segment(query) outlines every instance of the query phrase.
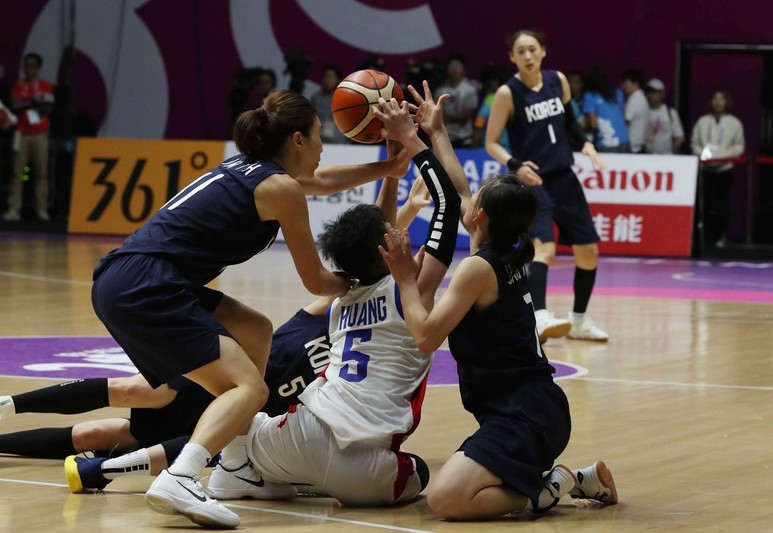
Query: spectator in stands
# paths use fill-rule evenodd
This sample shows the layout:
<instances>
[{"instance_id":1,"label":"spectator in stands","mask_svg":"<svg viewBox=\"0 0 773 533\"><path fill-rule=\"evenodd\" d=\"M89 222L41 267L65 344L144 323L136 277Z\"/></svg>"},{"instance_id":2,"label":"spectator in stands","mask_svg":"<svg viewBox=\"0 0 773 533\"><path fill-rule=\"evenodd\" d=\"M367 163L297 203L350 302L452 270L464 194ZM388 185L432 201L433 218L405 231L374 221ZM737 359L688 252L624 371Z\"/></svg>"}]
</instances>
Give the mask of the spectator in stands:
<instances>
[{"instance_id":1,"label":"spectator in stands","mask_svg":"<svg viewBox=\"0 0 773 533\"><path fill-rule=\"evenodd\" d=\"M257 76L256 88L260 97L260 102L256 107L262 106L263 100L270 94L276 91L277 79L274 70L270 68L265 68L260 70Z\"/></svg>"},{"instance_id":2,"label":"spectator in stands","mask_svg":"<svg viewBox=\"0 0 773 533\"><path fill-rule=\"evenodd\" d=\"M339 144L347 143L348 139L336 126L333 120L332 110L331 106L333 93L342 79L342 75L340 67L334 64L326 64L322 69L321 85L320 90L313 94L310 99L312 103L315 107L322 124L322 143Z\"/></svg>"},{"instance_id":3,"label":"spectator in stands","mask_svg":"<svg viewBox=\"0 0 773 533\"><path fill-rule=\"evenodd\" d=\"M502 67L494 65L489 65L481 71L480 79L485 93L483 100L473 124L473 129L472 148L481 148L485 147L485 134L489 117L491 112L491 106L497 89L505 82L507 75ZM503 132L499 142L505 149L510 150L506 129Z\"/></svg>"},{"instance_id":4,"label":"spectator in stands","mask_svg":"<svg viewBox=\"0 0 773 533\"><path fill-rule=\"evenodd\" d=\"M598 152L609 152L626 153L631 151L630 146L628 129L625 122L624 113L625 104L622 92L611 87L608 82L605 74L599 66L593 66L586 75L585 85L586 91L583 97L583 109L586 119L586 130L592 134L594 146Z\"/></svg>"},{"instance_id":5,"label":"spectator in stands","mask_svg":"<svg viewBox=\"0 0 773 533\"><path fill-rule=\"evenodd\" d=\"M576 119L584 129L586 128L585 117L582 109L584 92L585 92L583 76L579 70L574 69L567 72L566 76L570 89L571 98L569 103Z\"/></svg>"},{"instance_id":6,"label":"spectator in stands","mask_svg":"<svg viewBox=\"0 0 773 533\"><path fill-rule=\"evenodd\" d=\"M17 118L13 112L0 100L0 130L5 130L10 128L17 123Z\"/></svg>"},{"instance_id":7,"label":"spectator in stands","mask_svg":"<svg viewBox=\"0 0 773 533\"><path fill-rule=\"evenodd\" d=\"M644 73L639 69L633 68L627 70L623 73L621 87L626 98L625 113L625 117L628 127L631 150L634 153L643 153L645 148L645 140L649 105L642 89L644 82Z\"/></svg>"},{"instance_id":8,"label":"spectator in stands","mask_svg":"<svg viewBox=\"0 0 773 533\"><path fill-rule=\"evenodd\" d=\"M454 54L449 59L447 66L447 78L444 84L435 91L436 100L443 94L447 93L451 96L446 100L444 109L446 127L453 146L458 147L472 147L473 121L479 106L479 101L477 89L466 77L466 61L460 54Z\"/></svg>"},{"instance_id":9,"label":"spectator in stands","mask_svg":"<svg viewBox=\"0 0 773 533\"><path fill-rule=\"evenodd\" d=\"M6 221L17 221L21 219L22 196L22 177L25 171L25 167L30 166L34 174L36 205L35 213L40 220L49 221L48 207L49 203L49 141L48 137L50 124L49 116L53 108L54 98L54 89L51 83L41 79L39 75L43 57L35 53L29 53L23 58L24 79L18 81L11 91L11 106L18 116L15 143L16 152L14 160L13 173L9 188L7 209L2 218Z\"/></svg>"},{"instance_id":10,"label":"spectator in stands","mask_svg":"<svg viewBox=\"0 0 773 533\"><path fill-rule=\"evenodd\" d=\"M646 135L646 152L653 154L669 154L678 153L684 142L684 131L678 114L676 110L664 104L665 86L661 80L654 78L649 80L645 88L645 94L648 101L649 107Z\"/></svg>"},{"instance_id":11,"label":"spectator in stands","mask_svg":"<svg viewBox=\"0 0 773 533\"><path fill-rule=\"evenodd\" d=\"M739 119L731 114L732 102L731 96L725 91L717 90L712 95L709 102L709 113L700 117L693 128L691 142L692 152L700 157L702 162L701 169L703 173L703 190L698 193L703 194L705 241L719 247L726 245L726 233L729 222L729 200L733 167L733 163L709 163L713 159L737 157L744 153L745 147L743 126Z\"/></svg>"}]
</instances>

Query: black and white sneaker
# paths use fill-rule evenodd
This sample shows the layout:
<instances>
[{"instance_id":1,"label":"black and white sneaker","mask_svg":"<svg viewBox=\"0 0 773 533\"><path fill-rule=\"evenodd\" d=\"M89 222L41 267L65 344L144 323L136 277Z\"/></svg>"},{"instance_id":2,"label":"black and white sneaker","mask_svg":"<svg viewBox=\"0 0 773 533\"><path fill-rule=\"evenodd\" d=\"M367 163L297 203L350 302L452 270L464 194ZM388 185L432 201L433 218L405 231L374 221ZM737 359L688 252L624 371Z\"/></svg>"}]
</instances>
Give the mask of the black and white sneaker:
<instances>
[{"instance_id":1,"label":"black and white sneaker","mask_svg":"<svg viewBox=\"0 0 773 533\"><path fill-rule=\"evenodd\" d=\"M182 514L195 523L206 527L235 528L241 523L238 515L229 510L210 496L197 477L178 476L170 473L165 469L159 475L145 494L145 500L153 511L169 515Z\"/></svg>"},{"instance_id":2,"label":"black and white sneaker","mask_svg":"<svg viewBox=\"0 0 773 533\"><path fill-rule=\"evenodd\" d=\"M577 480L577 484L574 490L570 491L571 498L578 498L595 500L603 504L612 505L618 503L618 497L614 480L610 471L603 461L599 461L590 466L573 472Z\"/></svg>"},{"instance_id":3,"label":"black and white sneaker","mask_svg":"<svg viewBox=\"0 0 773 533\"><path fill-rule=\"evenodd\" d=\"M297 494L296 486L289 484L278 484L265 481L249 462L237 468L232 470L220 464L216 465L209 478L208 489L212 496L219 499L233 499L250 498L258 500L278 500L294 498Z\"/></svg>"}]
</instances>

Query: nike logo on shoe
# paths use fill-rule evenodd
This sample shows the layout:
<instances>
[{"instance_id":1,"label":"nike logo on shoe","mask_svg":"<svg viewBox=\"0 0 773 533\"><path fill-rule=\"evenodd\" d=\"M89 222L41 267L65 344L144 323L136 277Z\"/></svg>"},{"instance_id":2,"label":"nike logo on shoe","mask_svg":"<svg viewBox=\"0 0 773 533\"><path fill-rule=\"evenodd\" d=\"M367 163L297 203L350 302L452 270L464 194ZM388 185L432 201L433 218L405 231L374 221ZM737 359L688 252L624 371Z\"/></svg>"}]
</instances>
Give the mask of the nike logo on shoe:
<instances>
[{"instance_id":1,"label":"nike logo on shoe","mask_svg":"<svg viewBox=\"0 0 773 533\"><path fill-rule=\"evenodd\" d=\"M262 487L264 486L264 482L261 476L258 481L257 481L245 478L235 475L233 476L236 477L236 478L254 486L258 487Z\"/></svg>"},{"instance_id":2,"label":"nike logo on shoe","mask_svg":"<svg viewBox=\"0 0 773 533\"><path fill-rule=\"evenodd\" d=\"M176 480L179 485L193 496L199 501L204 503L207 499L206 495L200 495L193 491L188 488L184 485L178 480Z\"/></svg>"}]
</instances>

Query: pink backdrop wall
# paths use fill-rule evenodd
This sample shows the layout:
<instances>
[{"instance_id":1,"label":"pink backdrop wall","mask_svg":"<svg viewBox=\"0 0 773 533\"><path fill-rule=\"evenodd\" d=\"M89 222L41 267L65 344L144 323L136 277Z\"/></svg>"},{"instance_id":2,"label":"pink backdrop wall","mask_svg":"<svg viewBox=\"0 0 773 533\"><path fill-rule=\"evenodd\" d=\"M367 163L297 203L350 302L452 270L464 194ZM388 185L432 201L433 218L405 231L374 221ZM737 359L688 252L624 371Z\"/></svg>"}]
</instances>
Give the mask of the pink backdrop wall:
<instances>
[{"instance_id":1,"label":"pink backdrop wall","mask_svg":"<svg viewBox=\"0 0 773 533\"><path fill-rule=\"evenodd\" d=\"M395 12L429 6L443 44L413 53L385 53L386 70L401 79L406 58L433 57L444 59L450 53L460 51L469 58L469 73L474 76L487 61L507 63L503 39L513 29L528 27L544 32L548 48L547 66L563 70L584 69L595 63L602 65L614 81L627 66L637 66L664 81L672 98L676 76L676 50L679 40L704 40L750 42L773 42L773 30L767 17L759 16L759 0L682 0L601 1L581 3L550 0L535 2L420 0L327 0L323 3L348 27L359 27L367 34L367 22L346 20L352 3ZM162 136L173 138L221 138L227 135L228 113L225 105L234 70L257 65L247 64L235 46L231 15L245 6L243 1L233 0L177 2L136 0L128 3L145 26L157 45L167 75L169 106ZM303 50L316 61L310 78L317 81L322 63L338 62L345 71L353 70L366 52L342 40L323 24L317 24L308 14L308 0L255 0L253 4L267 5L275 40L283 52ZM728 87L736 95L738 113L753 131L754 108L759 103L759 64L752 59L728 55L724 60L701 59L695 67L694 92L701 105L693 105L693 114L703 111L706 94L716 86ZM21 55L36 43L29 42L31 29L43 10L60 1L31 0L15 2L9 16L0 17L0 86L6 88L17 76ZM85 53L77 52L69 78L76 91L78 104L101 126L109 105L122 105L107 97L109 82ZM406 39L402 25L389 32L395 42ZM49 69L59 65L60 57L46 57ZM77 12L81 25L90 13ZM66 43L67 35L55 38ZM51 27L54 36L59 27Z\"/></svg>"}]
</instances>

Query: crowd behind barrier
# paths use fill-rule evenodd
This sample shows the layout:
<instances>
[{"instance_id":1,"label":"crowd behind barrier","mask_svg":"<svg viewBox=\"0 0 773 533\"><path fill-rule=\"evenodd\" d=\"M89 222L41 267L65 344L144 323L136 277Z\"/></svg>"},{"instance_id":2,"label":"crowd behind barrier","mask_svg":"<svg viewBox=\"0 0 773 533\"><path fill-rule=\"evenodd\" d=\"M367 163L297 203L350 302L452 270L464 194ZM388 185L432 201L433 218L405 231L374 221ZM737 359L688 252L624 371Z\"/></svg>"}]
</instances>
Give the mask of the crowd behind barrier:
<instances>
[{"instance_id":1,"label":"crowd behind barrier","mask_svg":"<svg viewBox=\"0 0 773 533\"><path fill-rule=\"evenodd\" d=\"M721 179L708 180L707 176L721 164L725 170L732 164L744 165L746 192L744 239L747 245L754 240L756 203L754 178L756 166L768 164L766 156L718 157L744 151L742 126L738 123L740 141L730 154L717 149L719 144L728 143L722 127L712 129L710 117L714 117L715 122L737 120L729 114L732 103L730 96L722 91L716 91L709 104L710 113L699 120L692 131L692 143L685 142L686 134L677 112L665 103L668 96L665 85L660 79L652 78L645 83L644 73L635 68L624 71L619 87L610 82L597 65L587 71L567 70L572 97L565 112L573 113L599 151L614 153L696 154L701 156L694 207L695 211L693 252L700 256L709 246L723 244L728 225L726 220L719 221L719 234L707 236L705 219L718 210L720 219L728 218L729 205L716 206L706 201L704 187ZM27 165L16 168L18 160L18 124L5 121L0 137L0 207L7 222L34 217L44 221L51 215L55 220L69 220L69 228L79 227L78 213L70 213L70 195L79 180L75 173L75 137L95 135L96 129L93 123L74 107L73 96L68 88L56 86L54 108L50 111L51 137L48 173ZM511 75L505 66L491 63L476 77L468 77L464 56L452 53L447 62L438 58L406 62L402 84L417 84L425 78L440 92L463 93L468 110L449 109L447 114L455 131L461 131L457 148L482 148L493 91ZM332 92L346 71L332 62L320 67L321 88L311 96L322 118L326 145L352 145L333 125L327 109ZM230 98L227 104L234 117L242 107L259 105L267 94L276 89L276 77L270 69L256 67L248 70L255 75L238 87L242 98ZM30 187L23 187L23 206L19 205L19 183L34 182L37 173L50 185L47 207L41 197L46 188L38 186L35 198ZM384 68L383 60L377 56L368 56L356 68ZM635 125L642 111L646 114L643 138ZM701 123L706 123L706 134L715 138L702 141L697 140ZM726 183L717 195L727 205L730 201ZM144 207L138 207L139 214L129 214L128 220L143 218ZM173 162L163 169L170 175L177 171ZM632 126L637 129L632 143L629 131ZM301 77L308 76L311 65L307 65ZM460 98L448 100L458 107ZM295 79L295 85L302 87L301 79ZM45 110L37 106L38 113Z\"/></svg>"},{"instance_id":2,"label":"crowd behind barrier","mask_svg":"<svg viewBox=\"0 0 773 533\"><path fill-rule=\"evenodd\" d=\"M71 233L126 235L142 224L173 195L195 179L215 162L237 154L234 142L154 141L83 138L78 143L68 229ZM690 256L693 211L698 163L696 156L662 156L657 158L632 154L608 154L606 171L594 170L585 156L575 153L575 169L588 197L603 252L622 255ZM370 183L336 195L308 197L311 228L314 235L321 232L323 222L354 205L373 202L378 194L378 185ZM386 157L385 148L378 145L330 145L323 151L321 166L367 162ZM456 149L474 193L486 178L504 170L503 166L480 149ZM421 212L411 229L413 242L421 242L428 228L430 211ZM399 203L405 202L412 183L420 175L413 164L400 184ZM460 229L457 247L464 248L470 245L466 233Z\"/></svg>"}]
</instances>

